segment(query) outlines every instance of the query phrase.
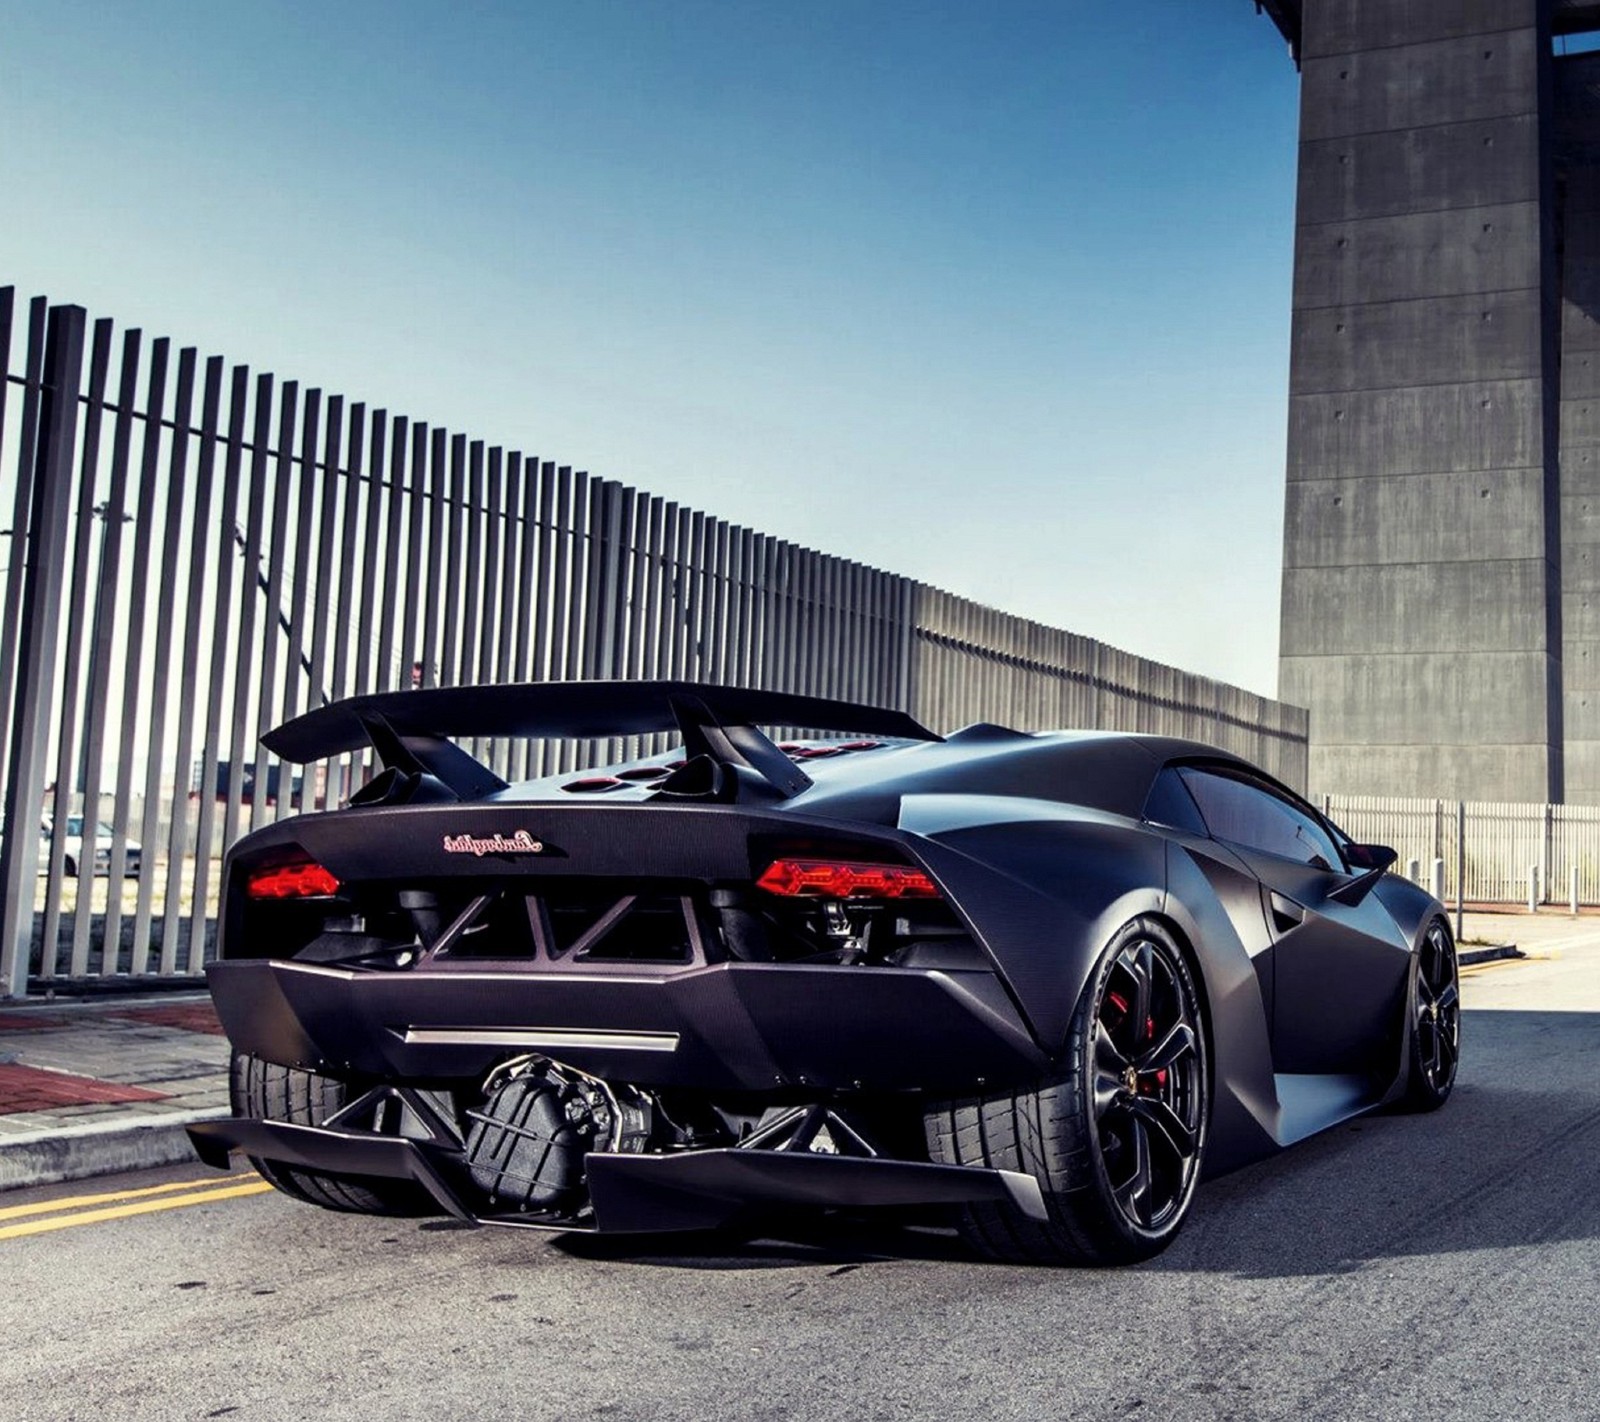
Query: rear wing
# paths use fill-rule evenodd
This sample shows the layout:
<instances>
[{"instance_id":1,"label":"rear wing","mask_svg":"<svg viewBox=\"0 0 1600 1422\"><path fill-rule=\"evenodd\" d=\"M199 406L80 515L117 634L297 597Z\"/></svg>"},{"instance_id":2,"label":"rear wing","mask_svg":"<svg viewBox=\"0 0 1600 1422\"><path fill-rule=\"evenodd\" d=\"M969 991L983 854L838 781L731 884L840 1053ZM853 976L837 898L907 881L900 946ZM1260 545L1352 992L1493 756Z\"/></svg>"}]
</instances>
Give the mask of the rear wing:
<instances>
[{"instance_id":1,"label":"rear wing","mask_svg":"<svg viewBox=\"0 0 1600 1422\"><path fill-rule=\"evenodd\" d=\"M264 735L262 745L285 761L303 763L373 746L387 766L429 771L465 799L503 789L501 780L451 742L462 737L596 738L681 732L688 753L752 768L787 796L797 793L811 782L788 757L755 728L763 724L930 741L942 739L904 712L806 695L677 681L574 681L468 686L382 693L346 699L301 715Z\"/></svg>"}]
</instances>

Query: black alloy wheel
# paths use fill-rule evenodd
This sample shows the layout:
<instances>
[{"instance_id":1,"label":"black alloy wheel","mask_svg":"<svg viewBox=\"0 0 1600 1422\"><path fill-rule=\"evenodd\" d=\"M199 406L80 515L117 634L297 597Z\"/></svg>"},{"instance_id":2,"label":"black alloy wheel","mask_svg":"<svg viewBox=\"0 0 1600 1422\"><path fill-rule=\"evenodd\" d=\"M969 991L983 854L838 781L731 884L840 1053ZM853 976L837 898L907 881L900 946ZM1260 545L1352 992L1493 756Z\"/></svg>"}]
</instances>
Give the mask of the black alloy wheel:
<instances>
[{"instance_id":1,"label":"black alloy wheel","mask_svg":"<svg viewBox=\"0 0 1600 1422\"><path fill-rule=\"evenodd\" d=\"M1147 1260L1169 1245L1182 1226L1198 1180L1204 1155L1209 1103L1208 1057L1201 1002L1191 967L1167 924L1150 916L1124 924L1101 955L1083 988L1060 1067L1030 1088L931 1104L924 1117L931 1161L1023 1172L1038 1182L1047 1218L1026 1215L1015 1204L974 1204L963 1208L962 1233L975 1248L992 1259L1111 1266Z\"/></svg>"},{"instance_id":2,"label":"black alloy wheel","mask_svg":"<svg viewBox=\"0 0 1600 1422\"><path fill-rule=\"evenodd\" d=\"M1197 1004L1190 974L1172 944L1152 934L1140 934L1122 943L1100 980L1094 1014L1093 1067L1087 1078L1099 1165L1104 1183L1128 1227L1141 1234L1161 1235L1184 1214L1198 1175L1205 1122L1206 1062Z\"/></svg>"},{"instance_id":3,"label":"black alloy wheel","mask_svg":"<svg viewBox=\"0 0 1600 1422\"><path fill-rule=\"evenodd\" d=\"M1457 957L1450 931L1443 921L1436 918L1429 926L1416 953L1412 967L1411 1014L1411 1071L1405 1101L1413 1109L1434 1110L1448 1098L1454 1083L1460 1052L1460 1005Z\"/></svg>"}]
</instances>

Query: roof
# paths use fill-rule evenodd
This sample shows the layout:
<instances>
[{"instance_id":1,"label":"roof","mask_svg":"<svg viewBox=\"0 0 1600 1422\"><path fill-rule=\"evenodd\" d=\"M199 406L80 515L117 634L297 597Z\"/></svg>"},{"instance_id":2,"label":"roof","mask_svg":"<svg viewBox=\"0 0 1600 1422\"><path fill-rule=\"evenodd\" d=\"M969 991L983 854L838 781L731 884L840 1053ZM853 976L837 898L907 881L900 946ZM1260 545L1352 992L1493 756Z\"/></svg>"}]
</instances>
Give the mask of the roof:
<instances>
[{"instance_id":1,"label":"roof","mask_svg":"<svg viewBox=\"0 0 1600 1422\"><path fill-rule=\"evenodd\" d=\"M1550 0L1551 31L1557 35L1600 30L1600 0ZM1304 8L1303 0L1254 0L1258 13L1264 12L1278 28L1289 45L1292 56L1299 62L1302 39Z\"/></svg>"},{"instance_id":2,"label":"roof","mask_svg":"<svg viewBox=\"0 0 1600 1422\"><path fill-rule=\"evenodd\" d=\"M1302 0L1255 0L1258 13L1265 12L1277 26L1289 45L1292 56L1298 62L1302 33L1303 9Z\"/></svg>"}]
</instances>

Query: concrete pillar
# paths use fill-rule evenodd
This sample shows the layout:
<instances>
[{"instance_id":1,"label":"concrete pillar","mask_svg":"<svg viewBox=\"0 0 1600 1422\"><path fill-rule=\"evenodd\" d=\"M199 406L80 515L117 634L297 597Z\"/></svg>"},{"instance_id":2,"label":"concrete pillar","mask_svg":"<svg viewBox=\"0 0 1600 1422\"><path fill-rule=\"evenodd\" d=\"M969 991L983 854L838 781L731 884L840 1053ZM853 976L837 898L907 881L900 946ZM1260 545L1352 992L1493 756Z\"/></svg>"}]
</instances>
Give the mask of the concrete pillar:
<instances>
[{"instance_id":1,"label":"concrete pillar","mask_svg":"<svg viewBox=\"0 0 1600 1422\"><path fill-rule=\"evenodd\" d=\"M1344 0L1303 0L1299 40L1303 75L1292 348L1280 696L1312 709L1311 785L1336 791L1537 802L1562 799L1561 557L1555 425L1558 384L1548 0L1410 0L1403 5Z\"/></svg>"},{"instance_id":2,"label":"concrete pillar","mask_svg":"<svg viewBox=\"0 0 1600 1422\"><path fill-rule=\"evenodd\" d=\"M1600 53L1559 58L1554 65L1557 163L1561 224L1560 291L1560 512L1566 798L1575 803L1600 804L1600 319L1600 97Z\"/></svg>"}]
</instances>

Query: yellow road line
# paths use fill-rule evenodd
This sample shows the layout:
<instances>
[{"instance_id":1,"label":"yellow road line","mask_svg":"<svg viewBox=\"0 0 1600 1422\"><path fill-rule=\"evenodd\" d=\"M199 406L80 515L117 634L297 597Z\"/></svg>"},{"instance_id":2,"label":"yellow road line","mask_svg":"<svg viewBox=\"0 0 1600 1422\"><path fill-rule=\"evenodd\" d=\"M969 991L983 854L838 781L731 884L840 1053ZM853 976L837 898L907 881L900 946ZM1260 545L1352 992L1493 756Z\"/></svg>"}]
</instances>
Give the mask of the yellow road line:
<instances>
[{"instance_id":1,"label":"yellow road line","mask_svg":"<svg viewBox=\"0 0 1600 1422\"><path fill-rule=\"evenodd\" d=\"M25 1205L0 1208L0 1221L87 1207L134 1199L256 1180L260 1178L252 1171L231 1175L220 1174L204 1180L192 1180L101 1194L58 1198Z\"/></svg>"},{"instance_id":2,"label":"yellow road line","mask_svg":"<svg viewBox=\"0 0 1600 1422\"><path fill-rule=\"evenodd\" d=\"M161 1198L141 1200L133 1203L61 1216L27 1220L0 1228L0 1240L28 1236L76 1226L96 1223L221 1200L264 1193L274 1188L265 1181L256 1180L248 1183L183 1195L171 1195Z\"/></svg>"}]
</instances>

